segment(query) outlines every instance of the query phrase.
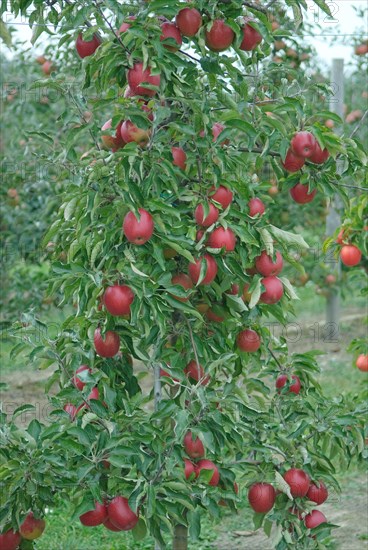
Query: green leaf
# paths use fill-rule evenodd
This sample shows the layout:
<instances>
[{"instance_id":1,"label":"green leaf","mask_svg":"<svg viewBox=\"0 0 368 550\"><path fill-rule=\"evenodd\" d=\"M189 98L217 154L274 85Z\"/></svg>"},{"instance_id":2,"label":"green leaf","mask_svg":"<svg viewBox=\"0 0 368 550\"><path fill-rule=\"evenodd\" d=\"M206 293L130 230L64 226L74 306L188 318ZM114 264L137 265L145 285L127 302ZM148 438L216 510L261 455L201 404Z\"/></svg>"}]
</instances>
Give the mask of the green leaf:
<instances>
[{"instance_id":1,"label":"green leaf","mask_svg":"<svg viewBox=\"0 0 368 550\"><path fill-rule=\"evenodd\" d=\"M268 228L270 232L276 239L282 243L287 247L287 245L295 245L308 250L309 246L301 235L298 235L278 228L272 225L269 225Z\"/></svg>"},{"instance_id":2,"label":"green leaf","mask_svg":"<svg viewBox=\"0 0 368 550\"><path fill-rule=\"evenodd\" d=\"M8 47L8 48L12 48L12 38L7 26L4 21L0 17L0 37L3 41Z\"/></svg>"}]
</instances>

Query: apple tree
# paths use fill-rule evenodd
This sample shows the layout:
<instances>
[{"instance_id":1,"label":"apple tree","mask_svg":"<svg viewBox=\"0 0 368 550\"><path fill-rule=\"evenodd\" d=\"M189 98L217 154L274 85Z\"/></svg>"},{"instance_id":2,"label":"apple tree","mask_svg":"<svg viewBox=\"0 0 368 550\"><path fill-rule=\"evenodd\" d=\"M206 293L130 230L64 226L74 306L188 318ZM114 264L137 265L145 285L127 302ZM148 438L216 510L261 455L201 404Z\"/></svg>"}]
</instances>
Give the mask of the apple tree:
<instances>
[{"instance_id":1,"label":"apple tree","mask_svg":"<svg viewBox=\"0 0 368 550\"><path fill-rule=\"evenodd\" d=\"M0 512L3 537L22 536L21 546L41 534L45 509L55 504L56 496L70 499L74 508L74 517L90 527L102 524L111 531L131 531L136 539L144 537L148 528L158 547L166 547L171 536L175 549L187 548L187 536L196 539L204 512L219 520L224 505L235 512L239 503L248 496L256 528L262 527L278 548L322 548L332 526L317 507L338 487L335 470L364 454L363 406L344 396L329 401L318 382L318 351L289 353L284 338L276 338L272 323L286 325L293 314L293 300L298 299L293 284L281 273L285 262L295 263L293 249L309 249L302 236L269 221L267 183L261 180L266 165L285 188L304 199L316 192L331 197L338 192L344 198L343 177L358 179L366 160L362 144L356 139L339 137L320 123L308 94L296 95L287 86L278 87L269 76L278 64L267 65L274 40L270 6L241 1L193 1L188 4L180 0L120 3L111 1L80 5L59 0L52 3L10 2L14 14L27 14L36 39L42 32L59 34L58 72L47 78L47 86L67 97L70 83L63 74L62 63L75 67L74 90L77 90L64 116L88 109L94 115L78 124L70 124L60 140L60 156L72 161L78 177L71 177L44 241L56 243L50 292L62 295L60 304L75 303L75 313L65 320L56 339L45 334L36 343L32 330L41 323L37 319L27 327L26 342L20 340L13 353L35 344L30 356L40 368L54 367L47 386L54 409L48 423L34 419L25 430L3 415L0 475L6 486ZM265 89L275 100L271 117L264 112ZM302 0L292 3L297 25L306 4ZM24 337L24 327L14 324L14 337ZM336 174L336 159L344 160L343 175ZM310 92L319 90L319 83L307 83ZM328 14L329 7L321 0L316 4Z\"/></svg>"}]
</instances>

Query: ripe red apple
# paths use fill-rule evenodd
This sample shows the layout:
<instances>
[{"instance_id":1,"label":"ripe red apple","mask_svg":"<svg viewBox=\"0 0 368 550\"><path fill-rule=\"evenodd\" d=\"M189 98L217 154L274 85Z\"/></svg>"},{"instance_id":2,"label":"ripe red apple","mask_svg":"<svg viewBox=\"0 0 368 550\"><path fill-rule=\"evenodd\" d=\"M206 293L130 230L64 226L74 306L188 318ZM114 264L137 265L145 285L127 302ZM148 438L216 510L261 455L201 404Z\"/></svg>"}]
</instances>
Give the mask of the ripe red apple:
<instances>
[{"instance_id":1,"label":"ripe red apple","mask_svg":"<svg viewBox=\"0 0 368 550\"><path fill-rule=\"evenodd\" d=\"M328 492L327 488L323 482L321 481L320 481L316 483L311 483L307 493L306 496L309 500L314 502L318 505L322 504L327 500L328 496Z\"/></svg>"},{"instance_id":2,"label":"ripe red apple","mask_svg":"<svg viewBox=\"0 0 368 550\"><path fill-rule=\"evenodd\" d=\"M47 60L44 55L41 55L36 58L36 62L41 65L43 65Z\"/></svg>"},{"instance_id":3,"label":"ripe red apple","mask_svg":"<svg viewBox=\"0 0 368 550\"><path fill-rule=\"evenodd\" d=\"M278 194L279 192L277 185L273 184L268 190L268 192L270 196L274 196Z\"/></svg>"},{"instance_id":4,"label":"ripe red apple","mask_svg":"<svg viewBox=\"0 0 368 550\"><path fill-rule=\"evenodd\" d=\"M281 281L277 277L273 276L262 278L261 282L265 289L263 293L262 293L260 297L260 301L269 305L277 303L281 299L283 295L283 285Z\"/></svg>"},{"instance_id":5,"label":"ripe red apple","mask_svg":"<svg viewBox=\"0 0 368 550\"><path fill-rule=\"evenodd\" d=\"M262 37L260 33L253 27L247 22L250 18L245 18L245 24L242 29L243 34L243 38L241 43L239 47L242 50L247 51L251 51L255 49L262 41Z\"/></svg>"},{"instance_id":6,"label":"ripe red apple","mask_svg":"<svg viewBox=\"0 0 368 550\"><path fill-rule=\"evenodd\" d=\"M159 40L163 41L169 38L173 39L177 44L177 46L170 45L166 44L163 46L170 51L175 52L179 49L182 44L182 37L179 29L175 23L169 22L164 22L161 26L162 33Z\"/></svg>"},{"instance_id":7,"label":"ripe red apple","mask_svg":"<svg viewBox=\"0 0 368 550\"><path fill-rule=\"evenodd\" d=\"M152 217L150 213L140 207L138 210L140 216L139 219L136 216L132 211L126 214L123 223L123 231L128 241L136 245L142 245L146 243L151 237L153 233L154 229L154 222Z\"/></svg>"},{"instance_id":8,"label":"ripe red apple","mask_svg":"<svg viewBox=\"0 0 368 550\"><path fill-rule=\"evenodd\" d=\"M203 285L207 285L211 283L215 278L217 273L218 267L216 261L210 254L206 254L199 258L193 263L189 264L188 271L191 279L196 285L199 280L201 269L203 259L206 263L205 276L200 284Z\"/></svg>"},{"instance_id":9,"label":"ripe red apple","mask_svg":"<svg viewBox=\"0 0 368 550\"><path fill-rule=\"evenodd\" d=\"M206 217L204 213L204 208L202 204L200 204L196 207L194 215L197 224L205 227L209 227L214 224L217 220L219 216L219 211L212 203L208 202L208 207L209 211Z\"/></svg>"},{"instance_id":10,"label":"ripe red apple","mask_svg":"<svg viewBox=\"0 0 368 550\"><path fill-rule=\"evenodd\" d=\"M180 10L176 16L176 24L180 31L182 35L188 37L192 37L196 35L202 23L202 17L200 13L197 9L193 8L185 8Z\"/></svg>"},{"instance_id":11,"label":"ripe red apple","mask_svg":"<svg viewBox=\"0 0 368 550\"><path fill-rule=\"evenodd\" d=\"M332 274L328 274L325 278L326 284L331 285L335 284L336 282L336 276Z\"/></svg>"},{"instance_id":12,"label":"ripe red apple","mask_svg":"<svg viewBox=\"0 0 368 550\"><path fill-rule=\"evenodd\" d=\"M204 230L198 230L196 233L196 241L199 242L202 238L205 232Z\"/></svg>"},{"instance_id":13,"label":"ripe red apple","mask_svg":"<svg viewBox=\"0 0 368 550\"><path fill-rule=\"evenodd\" d=\"M307 473L303 470L295 468L290 468L283 476L290 487L291 494L294 498L299 497L305 497L307 493L310 486L310 479Z\"/></svg>"},{"instance_id":14,"label":"ripe red apple","mask_svg":"<svg viewBox=\"0 0 368 550\"><path fill-rule=\"evenodd\" d=\"M217 19L213 21L212 25L209 31L206 31L205 35L205 39L207 47L213 51L223 51L227 49L232 43L234 39L234 33L232 29L222 20Z\"/></svg>"},{"instance_id":15,"label":"ripe red apple","mask_svg":"<svg viewBox=\"0 0 368 550\"><path fill-rule=\"evenodd\" d=\"M100 328L96 328L94 335L94 343L96 352L99 356L104 357L113 357L118 353L120 345L120 337L116 332L112 331L107 331L105 334L105 339L101 334Z\"/></svg>"},{"instance_id":16,"label":"ripe red apple","mask_svg":"<svg viewBox=\"0 0 368 550\"><path fill-rule=\"evenodd\" d=\"M94 35L92 39L88 41L83 40L82 34L79 34L77 38L75 46L79 56L83 58L93 55L99 46L100 46L101 42L97 35Z\"/></svg>"},{"instance_id":17,"label":"ripe red apple","mask_svg":"<svg viewBox=\"0 0 368 550\"><path fill-rule=\"evenodd\" d=\"M82 524L86 526L91 526L91 527L99 525L105 522L108 516L107 513L107 508L105 503L100 503L96 501L94 509L83 514L79 518Z\"/></svg>"},{"instance_id":18,"label":"ripe red apple","mask_svg":"<svg viewBox=\"0 0 368 550\"><path fill-rule=\"evenodd\" d=\"M209 320L213 322L223 322L225 319L225 317L217 314L212 310L210 309L209 308L206 312L206 316L208 319Z\"/></svg>"},{"instance_id":19,"label":"ripe red apple","mask_svg":"<svg viewBox=\"0 0 368 550\"><path fill-rule=\"evenodd\" d=\"M184 150L180 147L172 147L173 164L178 167L185 171L186 167L186 162L187 156Z\"/></svg>"},{"instance_id":20,"label":"ripe red apple","mask_svg":"<svg viewBox=\"0 0 368 550\"><path fill-rule=\"evenodd\" d=\"M213 474L209 482L209 485L213 486L217 486L220 480L220 475L217 467L212 461L205 459L201 459L196 465L196 473L197 477L198 477L201 471L204 470L212 470Z\"/></svg>"},{"instance_id":21,"label":"ripe red apple","mask_svg":"<svg viewBox=\"0 0 368 550\"><path fill-rule=\"evenodd\" d=\"M133 123L129 119L123 122L121 129L121 138L125 143L129 143L134 142L141 146L145 146L148 143L151 133L150 129L143 129L139 128Z\"/></svg>"},{"instance_id":22,"label":"ripe red apple","mask_svg":"<svg viewBox=\"0 0 368 550\"><path fill-rule=\"evenodd\" d=\"M180 273L172 277L172 282L174 285L178 285L182 286L185 290L189 290L193 288L193 283L190 277L184 273ZM189 297L181 297L177 296L174 294L172 294L176 299L182 302L185 302L189 300Z\"/></svg>"},{"instance_id":23,"label":"ripe red apple","mask_svg":"<svg viewBox=\"0 0 368 550\"><path fill-rule=\"evenodd\" d=\"M68 403L64 405L63 410L68 413L72 421L73 420L74 420L77 413L77 407L70 403Z\"/></svg>"},{"instance_id":24,"label":"ripe red apple","mask_svg":"<svg viewBox=\"0 0 368 550\"><path fill-rule=\"evenodd\" d=\"M1 550L16 550L20 544L21 540L21 535L17 532L12 529L10 529L4 533L0 534L0 546Z\"/></svg>"},{"instance_id":25,"label":"ripe red apple","mask_svg":"<svg viewBox=\"0 0 368 550\"><path fill-rule=\"evenodd\" d=\"M115 532L119 532L123 530L117 527L113 524L109 518L107 518L104 523L104 527L111 531Z\"/></svg>"},{"instance_id":26,"label":"ripe red apple","mask_svg":"<svg viewBox=\"0 0 368 550\"><path fill-rule=\"evenodd\" d=\"M222 185L221 185L216 189L215 186L211 186L209 197L214 201L220 204L221 204L222 208L225 209L232 203L233 199L233 194L231 190L226 187Z\"/></svg>"},{"instance_id":27,"label":"ripe red apple","mask_svg":"<svg viewBox=\"0 0 368 550\"><path fill-rule=\"evenodd\" d=\"M248 203L249 210L249 214L252 218L253 217L257 214L263 215L265 211L265 206L263 202L258 198L252 198Z\"/></svg>"},{"instance_id":28,"label":"ripe red apple","mask_svg":"<svg viewBox=\"0 0 368 550\"><path fill-rule=\"evenodd\" d=\"M212 231L209 237L207 242L207 246L214 248L224 248L226 252L230 252L234 250L236 245L236 238L234 232L229 228L226 229L222 227L219 227Z\"/></svg>"},{"instance_id":29,"label":"ripe red apple","mask_svg":"<svg viewBox=\"0 0 368 550\"><path fill-rule=\"evenodd\" d=\"M356 46L355 50L355 54L360 56L368 53L368 43L364 43L357 46Z\"/></svg>"},{"instance_id":30,"label":"ripe red apple","mask_svg":"<svg viewBox=\"0 0 368 550\"><path fill-rule=\"evenodd\" d=\"M268 255L266 251L262 251L261 255L255 260L255 265L258 272L265 277L278 275L282 271L283 265L283 259L281 253L277 251L276 254L276 258L274 262L272 257Z\"/></svg>"},{"instance_id":31,"label":"ripe red apple","mask_svg":"<svg viewBox=\"0 0 368 550\"><path fill-rule=\"evenodd\" d=\"M130 314L131 306L134 300L134 293L130 287L126 285L120 285L116 284L109 287L105 291L103 298L104 304L108 312L112 315L117 316L128 315Z\"/></svg>"},{"instance_id":32,"label":"ripe red apple","mask_svg":"<svg viewBox=\"0 0 368 550\"><path fill-rule=\"evenodd\" d=\"M195 459L204 457L205 451L202 441L197 437L193 439L192 432L188 431L185 436L183 443L185 451L189 457Z\"/></svg>"},{"instance_id":33,"label":"ripe red apple","mask_svg":"<svg viewBox=\"0 0 368 550\"><path fill-rule=\"evenodd\" d=\"M313 200L317 192L316 188L310 192L307 184L303 184L299 183L290 189L290 194L293 200L296 202L300 204L304 204L309 203Z\"/></svg>"},{"instance_id":34,"label":"ripe red apple","mask_svg":"<svg viewBox=\"0 0 368 550\"><path fill-rule=\"evenodd\" d=\"M46 76L50 75L53 70L55 70L53 65L52 61L47 60L42 64L41 69Z\"/></svg>"},{"instance_id":35,"label":"ripe red apple","mask_svg":"<svg viewBox=\"0 0 368 550\"><path fill-rule=\"evenodd\" d=\"M124 147L126 143L123 139L121 135L121 127L124 121L120 121L115 131L115 135L102 135L101 138L103 144L106 148L110 149L114 152L120 148ZM104 133L112 128L112 119L110 119L106 122L105 122L101 129Z\"/></svg>"},{"instance_id":36,"label":"ripe red apple","mask_svg":"<svg viewBox=\"0 0 368 550\"><path fill-rule=\"evenodd\" d=\"M341 229L338 234L335 242L341 245L345 243L345 234L344 229Z\"/></svg>"},{"instance_id":37,"label":"ripe red apple","mask_svg":"<svg viewBox=\"0 0 368 550\"><path fill-rule=\"evenodd\" d=\"M19 532L22 537L27 540L34 540L38 538L42 535L46 525L45 520L35 518L33 512L29 512L22 524L20 525Z\"/></svg>"},{"instance_id":38,"label":"ripe red apple","mask_svg":"<svg viewBox=\"0 0 368 550\"><path fill-rule=\"evenodd\" d=\"M188 479L190 478L192 474L196 474L196 468L194 464L189 460L188 459L184 459L184 465L185 463L184 470L184 474L187 480Z\"/></svg>"},{"instance_id":39,"label":"ripe red apple","mask_svg":"<svg viewBox=\"0 0 368 550\"><path fill-rule=\"evenodd\" d=\"M271 484L267 483L254 483L250 488L248 492L248 499L251 506L255 512L260 513L265 513L269 512L272 508L275 502L276 497L276 493L274 488Z\"/></svg>"},{"instance_id":40,"label":"ripe red apple","mask_svg":"<svg viewBox=\"0 0 368 550\"><path fill-rule=\"evenodd\" d=\"M210 376L209 375L205 375L203 367L199 364L197 364L195 360L191 360L185 368L184 373L190 378L197 382L201 381L201 385L205 385L204 386L208 384L210 380Z\"/></svg>"},{"instance_id":41,"label":"ripe red apple","mask_svg":"<svg viewBox=\"0 0 368 550\"><path fill-rule=\"evenodd\" d=\"M302 132L297 132L294 136L291 141L291 148L293 152L297 157L308 158L312 156L315 149L316 141L315 137L310 132L306 131L300 131Z\"/></svg>"},{"instance_id":42,"label":"ripe red apple","mask_svg":"<svg viewBox=\"0 0 368 550\"><path fill-rule=\"evenodd\" d=\"M261 339L258 333L251 329L245 329L239 333L236 339L237 346L241 351L248 352L256 352L260 348L261 344Z\"/></svg>"},{"instance_id":43,"label":"ripe red apple","mask_svg":"<svg viewBox=\"0 0 368 550\"><path fill-rule=\"evenodd\" d=\"M79 390L82 391L86 384L86 383L81 380L77 375L76 377L77 374L84 371L88 371L90 373L92 372L91 368L86 365L81 365L76 371L75 375L73 376L72 381L73 385Z\"/></svg>"},{"instance_id":44,"label":"ripe red apple","mask_svg":"<svg viewBox=\"0 0 368 550\"><path fill-rule=\"evenodd\" d=\"M341 249L340 253L340 257L343 264L347 266L354 266L358 264L361 260L362 254L359 248L354 245L344 245Z\"/></svg>"},{"instance_id":45,"label":"ripe red apple","mask_svg":"<svg viewBox=\"0 0 368 550\"><path fill-rule=\"evenodd\" d=\"M299 377L296 375L292 375L291 378L293 381L291 384L289 382L289 377L285 374L279 375L276 381L276 388L280 391L287 384L290 384L289 386L288 392L290 393L299 394L299 393L301 389L301 383Z\"/></svg>"},{"instance_id":46,"label":"ripe red apple","mask_svg":"<svg viewBox=\"0 0 368 550\"><path fill-rule=\"evenodd\" d=\"M327 148L326 148L322 150L322 149L317 141L316 141L314 150L312 154L309 158L310 161L316 164L323 164L329 157L329 152Z\"/></svg>"},{"instance_id":47,"label":"ripe red apple","mask_svg":"<svg viewBox=\"0 0 368 550\"><path fill-rule=\"evenodd\" d=\"M364 372L367 372L368 370L368 354L360 354L357 359L356 361L356 365L358 369Z\"/></svg>"},{"instance_id":48,"label":"ripe red apple","mask_svg":"<svg viewBox=\"0 0 368 550\"><path fill-rule=\"evenodd\" d=\"M224 125L218 122L217 122L213 124L212 128L213 142L216 142L220 134L224 131L225 127ZM227 145L229 144L229 140L227 139L221 143L221 146Z\"/></svg>"},{"instance_id":49,"label":"ripe red apple","mask_svg":"<svg viewBox=\"0 0 368 550\"><path fill-rule=\"evenodd\" d=\"M312 529L317 527L321 524L323 523L327 523L327 519L323 513L318 510L315 509L309 514L305 516L304 521L305 525L308 529Z\"/></svg>"},{"instance_id":50,"label":"ripe red apple","mask_svg":"<svg viewBox=\"0 0 368 550\"><path fill-rule=\"evenodd\" d=\"M120 529L125 531L133 529L138 522L139 518L137 514L132 511L129 505L127 498L119 496L117 496L108 504L107 509L108 514L108 518L114 526Z\"/></svg>"},{"instance_id":51,"label":"ripe red apple","mask_svg":"<svg viewBox=\"0 0 368 550\"><path fill-rule=\"evenodd\" d=\"M125 32L130 28L131 24L127 23L128 22L123 22L118 31L118 34L124 33ZM136 17L134 16L130 16L129 15L128 20L132 21L136 19Z\"/></svg>"},{"instance_id":52,"label":"ripe red apple","mask_svg":"<svg viewBox=\"0 0 368 550\"><path fill-rule=\"evenodd\" d=\"M289 149L285 158L285 160L282 164L283 168L287 171L291 173L297 172L299 170L303 167L305 163L305 159L301 157L296 156L292 151L293 150Z\"/></svg>"},{"instance_id":53,"label":"ripe red apple","mask_svg":"<svg viewBox=\"0 0 368 550\"><path fill-rule=\"evenodd\" d=\"M151 75L151 67L143 68L143 63L137 62L132 68L128 70L127 78L129 86L132 91L134 95L144 95L152 97L157 93L156 90L150 89L143 86L140 84L144 83L159 87L160 85L160 75Z\"/></svg>"}]
</instances>

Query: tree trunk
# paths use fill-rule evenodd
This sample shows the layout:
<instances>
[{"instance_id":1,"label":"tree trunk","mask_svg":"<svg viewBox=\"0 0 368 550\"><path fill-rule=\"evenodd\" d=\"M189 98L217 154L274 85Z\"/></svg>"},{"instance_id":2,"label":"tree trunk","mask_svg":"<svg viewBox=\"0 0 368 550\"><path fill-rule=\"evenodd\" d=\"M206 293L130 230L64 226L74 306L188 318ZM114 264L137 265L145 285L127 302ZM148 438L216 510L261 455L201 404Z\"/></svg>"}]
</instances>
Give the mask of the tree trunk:
<instances>
[{"instance_id":1,"label":"tree trunk","mask_svg":"<svg viewBox=\"0 0 368 550\"><path fill-rule=\"evenodd\" d=\"M187 550L188 548L188 530L186 526L182 525L176 525L174 529L173 546L173 550Z\"/></svg>"}]
</instances>

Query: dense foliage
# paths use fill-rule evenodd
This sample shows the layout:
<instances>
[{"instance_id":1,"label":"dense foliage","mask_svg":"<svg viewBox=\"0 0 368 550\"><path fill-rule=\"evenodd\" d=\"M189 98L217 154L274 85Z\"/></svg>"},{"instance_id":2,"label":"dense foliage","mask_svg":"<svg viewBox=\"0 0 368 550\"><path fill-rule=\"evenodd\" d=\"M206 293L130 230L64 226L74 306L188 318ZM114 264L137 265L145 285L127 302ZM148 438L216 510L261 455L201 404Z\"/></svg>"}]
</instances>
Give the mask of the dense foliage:
<instances>
[{"instance_id":1,"label":"dense foliage","mask_svg":"<svg viewBox=\"0 0 368 550\"><path fill-rule=\"evenodd\" d=\"M295 79L297 68L270 58L279 32L263 7L239 1L190 3L202 14L201 30L191 38L184 38L179 52L174 38L161 40L162 27L187 5L182 2L155 0L147 2L78 5L60 2L37 4L30 16L36 37L54 26L61 37L56 62L58 70L30 88L47 87L69 102L60 116L65 132L59 133L51 157L56 167L63 161L74 166L68 177L60 173L61 206L53 212L42 246L53 245L51 296L61 295L61 304L75 304L75 312L65 320L56 338L34 336L41 322L31 318L14 326L14 335L28 335L13 351L15 356L33 342L31 357L42 368L55 368L47 385L54 409L47 423L33 420L26 430L17 427L16 418L27 406L17 411L10 423L3 414L0 479L5 485L0 516L3 527L17 529L29 511L41 517L58 492L75 503L75 518L93 509L96 501L106 503L112 527L119 528L113 509L117 495L125 498L140 520L129 525L138 540L148 530L163 548L176 525L188 526L191 537L198 537L203 512L219 519L223 503L235 510L241 496L236 492L259 482L271 484L271 507L254 504L256 528L262 526L277 548L321 548L332 527L325 521L315 528L308 514L319 503L294 485L287 482L293 469L302 469L314 483L323 481L330 491L339 490L335 468L348 465L353 456L364 456L363 404L345 396L328 401L316 379L319 352L288 354L285 338L276 338L266 325L270 319L284 326L292 316L296 293L288 278L276 271L277 278L258 263L263 252L273 264L278 250L285 261L303 273L299 259L309 247L301 235L284 229L281 219L271 223L270 177L285 191L301 183L327 200L338 194L352 219L349 240L367 255L363 216L365 200L358 192L352 201L345 180L360 189L366 160L363 145L356 136L338 135L324 124L327 119L343 122L327 109L317 110L311 96L328 92L328 84L305 79L302 95ZM288 173L283 167L294 133L309 131L330 156L322 164L306 160L300 170ZM225 19L231 39L225 53L209 50L212 21ZM262 42L250 51L242 49L244 13L258 17L250 25L262 35ZM129 303L115 315L105 290L117 284L130 288ZM74 52L74 42L82 27L84 41L97 40L95 52L81 61ZM194 455L184 440L189 431L203 443L208 464L203 463L204 450ZM150 215L138 241L133 217ZM53 132L49 128L33 138L53 143ZM30 2L11 2L14 12L29 10ZM129 124L138 130L139 136L127 143ZM185 160L174 160L172 146L185 152ZM294 16L298 19L305 2L294 2ZM227 199L211 197L223 185ZM133 78L142 70L148 69L137 85ZM110 117L112 129L99 130ZM339 252L333 235L327 244ZM123 21L130 23L124 32L117 32ZM320 0L316 3L328 13L328 7ZM336 160L344 165L337 174ZM101 341L99 332L112 340Z\"/></svg>"}]
</instances>

